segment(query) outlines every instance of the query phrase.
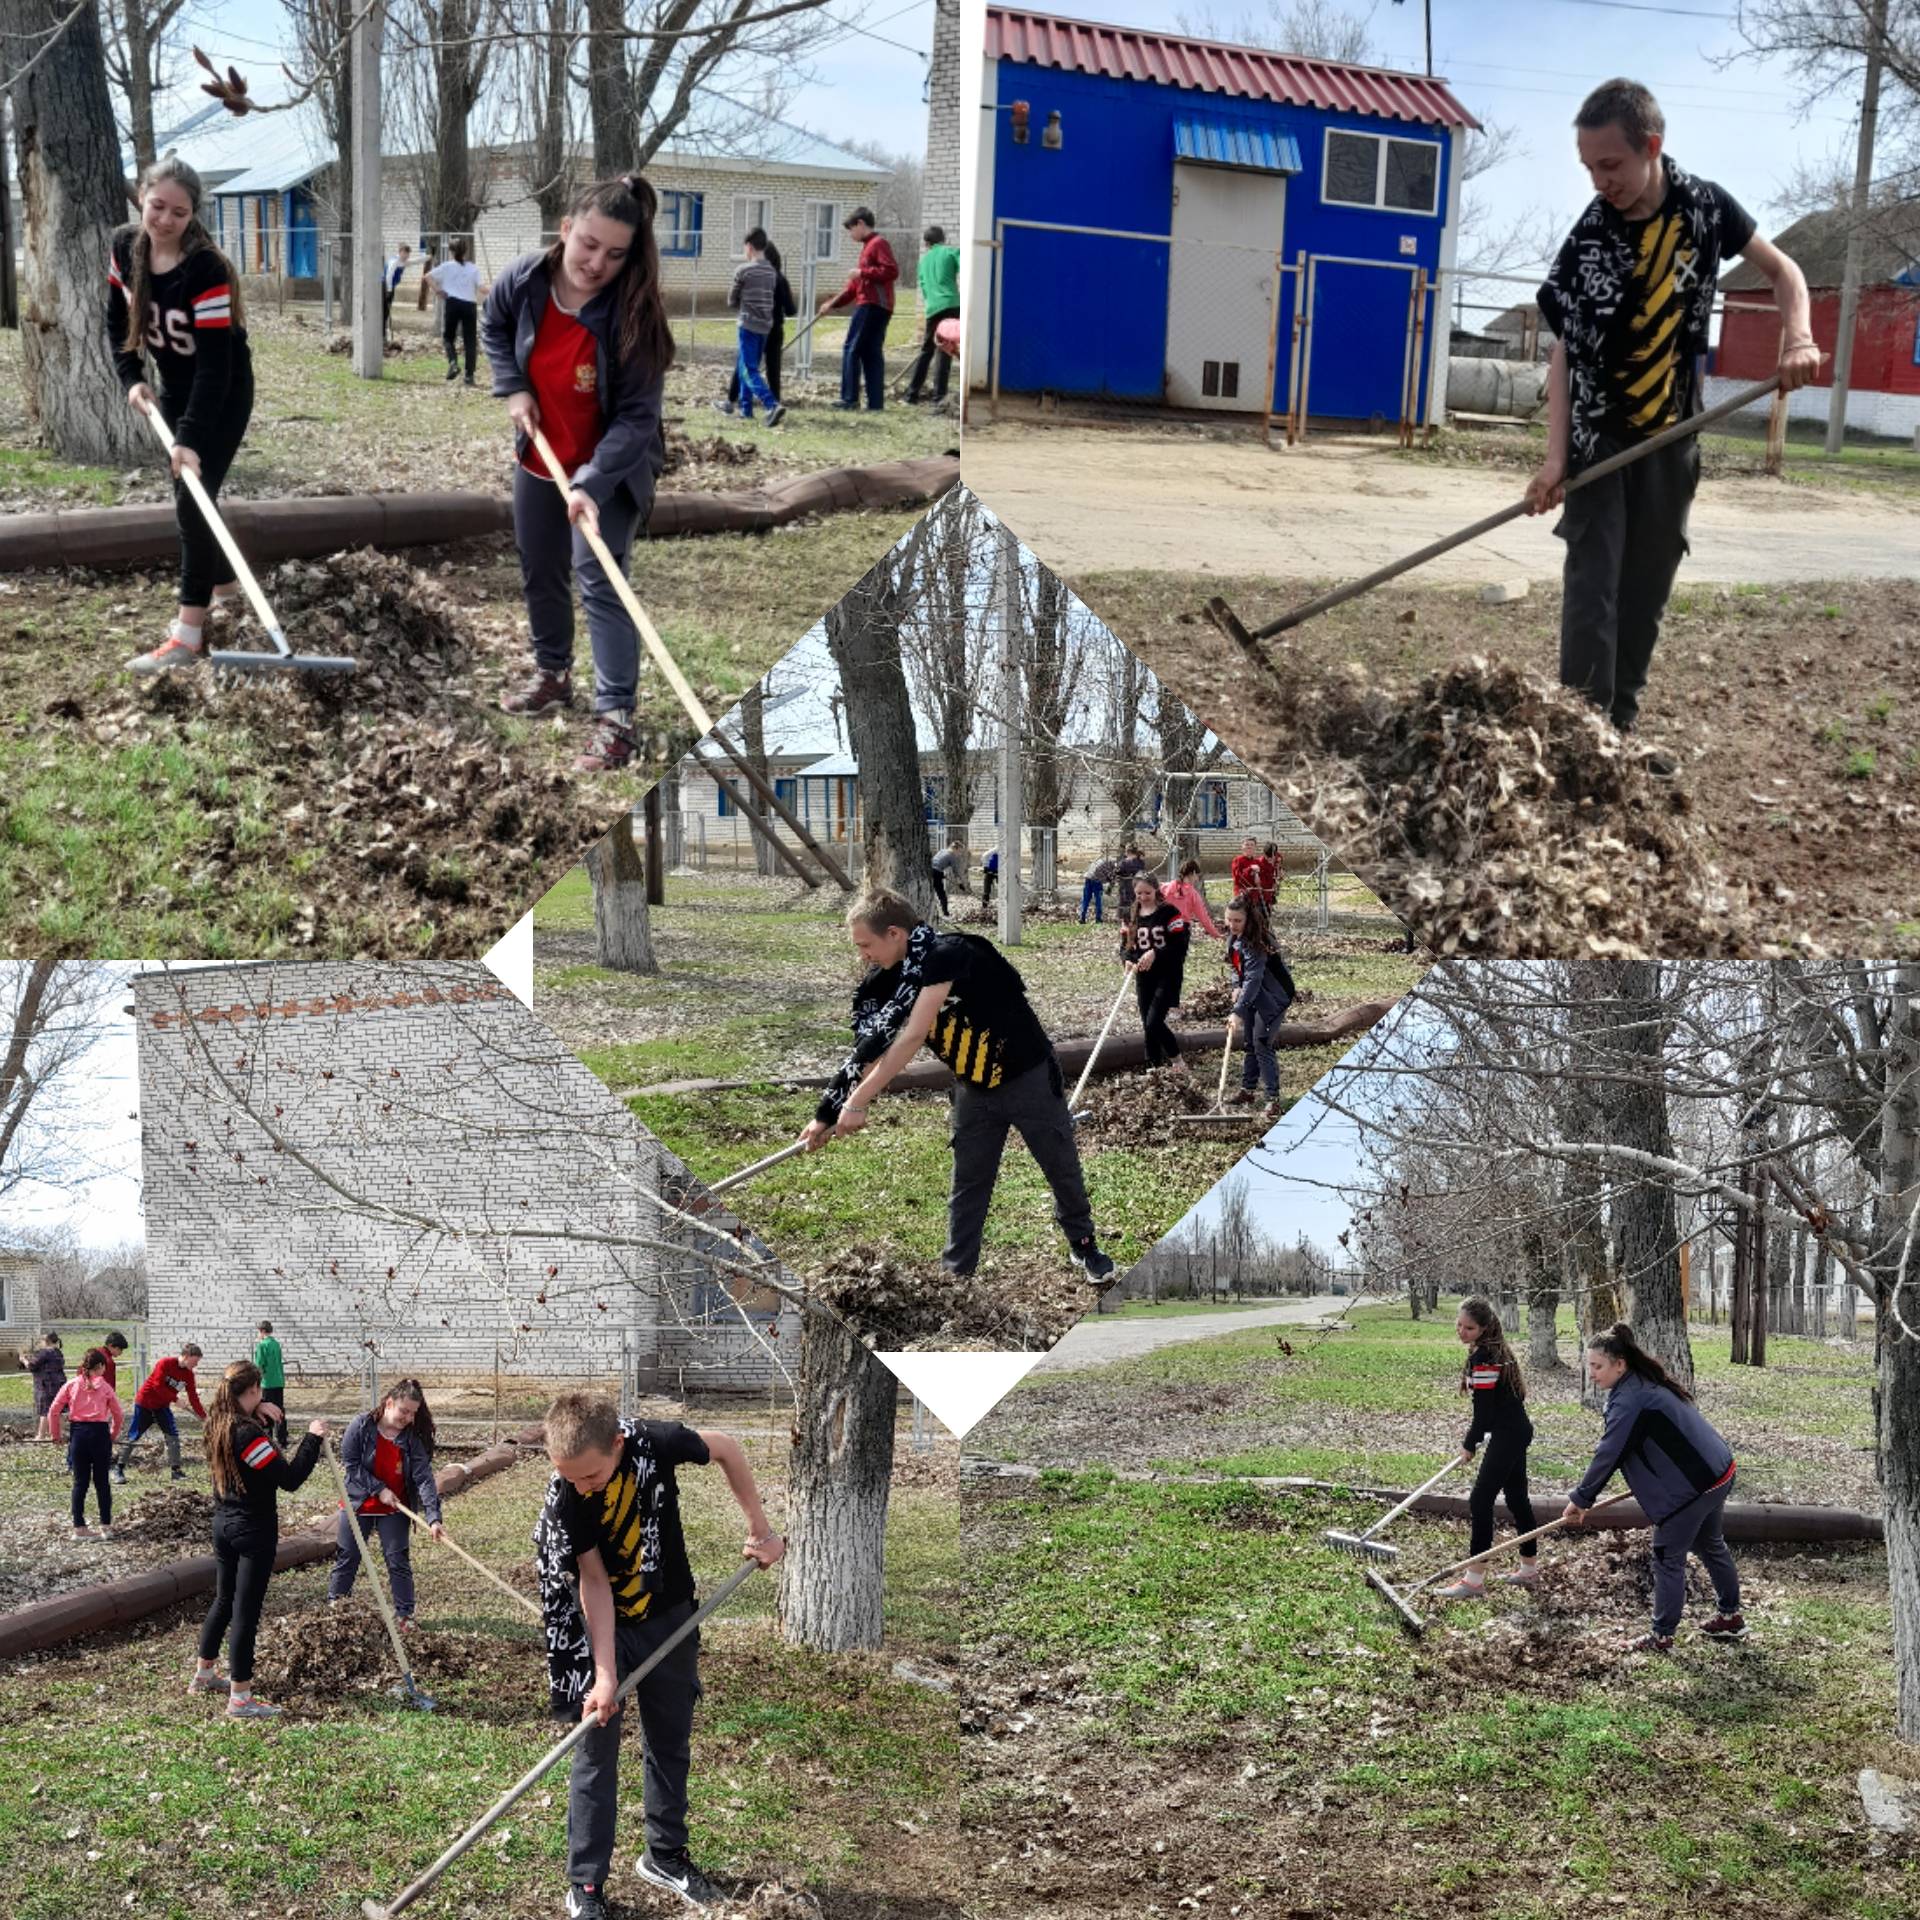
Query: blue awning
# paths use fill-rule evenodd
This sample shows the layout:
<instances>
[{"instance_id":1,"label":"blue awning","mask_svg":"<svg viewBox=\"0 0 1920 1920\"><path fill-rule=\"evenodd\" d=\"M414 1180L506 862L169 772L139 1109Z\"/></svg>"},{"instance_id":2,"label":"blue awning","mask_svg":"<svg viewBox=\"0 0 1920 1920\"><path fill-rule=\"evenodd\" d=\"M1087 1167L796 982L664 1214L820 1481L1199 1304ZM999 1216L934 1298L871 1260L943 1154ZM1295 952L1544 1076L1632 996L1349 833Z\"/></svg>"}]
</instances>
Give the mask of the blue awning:
<instances>
[{"instance_id":1,"label":"blue awning","mask_svg":"<svg viewBox=\"0 0 1920 1920\"><path fill-rule=\"evenodd\" d=\"M1278 174L1299 174L1302 170L1300 151L1294 138L1237 120L1198 115L1184 115L1175 119L1175 158L1182 161Z\"/></svg>"}]
</instances>

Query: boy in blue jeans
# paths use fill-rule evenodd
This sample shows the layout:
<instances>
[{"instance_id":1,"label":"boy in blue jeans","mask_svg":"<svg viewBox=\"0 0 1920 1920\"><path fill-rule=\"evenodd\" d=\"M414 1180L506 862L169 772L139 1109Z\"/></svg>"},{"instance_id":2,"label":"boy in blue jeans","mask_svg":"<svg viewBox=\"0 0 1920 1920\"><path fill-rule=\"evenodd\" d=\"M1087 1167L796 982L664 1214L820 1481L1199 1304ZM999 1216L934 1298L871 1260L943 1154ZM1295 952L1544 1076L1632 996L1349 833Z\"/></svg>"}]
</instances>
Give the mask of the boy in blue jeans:
<instances>
[{"instance_id":1,"label":"boy in blue jeans","mask_svg":"<svg viewBox=\"0 0 1920 1920\"><path fill-rule=\"evenodd\" d=\"M739 412L743 418L752 418L756 399L764 410L768 427L777 426L785 416L785 407L774 397L761 370L767 339L775 321L779 274L764 254L767 238L763 230L755 227L743 240L744 261L737 269L728 294L728 309L738 311L738 364L740 388Z\"/></svg>"}]
</instances>

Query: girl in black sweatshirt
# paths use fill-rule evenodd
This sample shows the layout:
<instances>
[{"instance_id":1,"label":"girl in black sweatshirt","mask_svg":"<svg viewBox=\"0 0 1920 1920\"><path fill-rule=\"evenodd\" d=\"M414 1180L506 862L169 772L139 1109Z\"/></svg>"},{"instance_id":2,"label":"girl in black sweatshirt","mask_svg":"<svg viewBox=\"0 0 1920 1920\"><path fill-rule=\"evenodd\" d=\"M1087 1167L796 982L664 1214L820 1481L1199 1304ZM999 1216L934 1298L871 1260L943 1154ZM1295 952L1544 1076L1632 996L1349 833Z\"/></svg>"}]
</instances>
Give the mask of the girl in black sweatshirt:
<instances>
[{"instance_id":1,"label":"girl in black sweatshirt","mask_svg":"<svg viewBox=\"0 0 1920 1920\"><path fill-rule=\"evenodd\" d=\"M179 477L186 469L197 473L209 496L217 495L250 421L254 392L238 274L213 242L201 220L205 192L195 170L171 154L150 165L140 181L140 220L114 234L110 243L106 316L109 344L123 388L137 411L157 408L176 439L172 465L181 554L177 615L164 642L128 663L134 672L154 673L204 657L208 611L239 593L232 568ZM147 358L151 358L158 386L147 384Z\"/></svg>"},{"instance_id":2,"label":"girl in black sweatshirt","mask_svg":"<svg viewBox=\"0 0 1920 1920\"><path fill-rule=\"evenodd\" d=\"M1168 1025L1168 1014L1180 1004L1190 933L1188 922L1178 909L1162 898L1158 882L1141 872L1132 881L1134 909L1123 925L1122 959L1133 962L1135 987L1150 1068L1166 1062L1184 1074L1180 1044Z\"/></svg>"},{"instance_id":3,"label":"girl in black sweatshirt","mask_svg":"<svg viewBox=\"0 0 1920 1920\"><path fill-rule=\"evenodd\" d=\"M277 1495L297 1490L313 1471L328 1430L325 1420L314 1420L290 1461L273 1442L272 1425L283 1417L280 1409L263 1400L261 1371L250 1360L230 1363L205 1417L204 1441L214 1490L213 1544L217 1563L217 1588L200 1635L197 1667L188 1692L228 1693L227 1716L253 1720L277 1715L281 1709L254 1699L251 1686L255 1640L279 1543ZM217 1672L217 1655L230 1626L230 1678Z\"/></svg>"},{"instance_id":4,"label":"girl in black sweatshirt","mask_svg":"<svg viewBox=\"0 0 1920 1920\"><path fill-rule=\"evenodd\" d=\"M1470 1462L1483 1438L1487 1444L1470 1496L1470 1554L1482 1554L1493 1546L1495 1501L1503 1495L1517 1532L1530 1532L1536 1524L1527 1488L1527 1452L1534 1432L1525 1409L1525 1385L1519 1362L1509 1347L1498 1312L1486 1298L1475 1296L1463 1302L1456 1319L1456 1336L1470 1351L1462 1371L1460 1390L1472 1396L1472 1418L1462 1444L1461 1462ZM1437 1591L1438 1598L1469 1599L1484 1596L1484 1576L1479 1568L1469 1568L1457 1581ZM1500 1577L1503 1584L1530 1586L1537 1580L1536 1543L1520 1547L1521 1567Z\"/></svg>"}]
</instances>

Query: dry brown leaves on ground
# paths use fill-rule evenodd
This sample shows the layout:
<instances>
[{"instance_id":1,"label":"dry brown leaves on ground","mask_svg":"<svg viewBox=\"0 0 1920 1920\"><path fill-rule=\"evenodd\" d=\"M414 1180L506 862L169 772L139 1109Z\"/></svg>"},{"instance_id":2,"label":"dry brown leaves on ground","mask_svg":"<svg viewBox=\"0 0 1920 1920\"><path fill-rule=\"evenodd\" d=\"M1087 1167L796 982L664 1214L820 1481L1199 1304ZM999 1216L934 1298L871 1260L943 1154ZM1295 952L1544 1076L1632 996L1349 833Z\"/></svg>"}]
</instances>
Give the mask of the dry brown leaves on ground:
<instances>
[{"instance_id":1,"label":"dry brown leaves on ground","mask_svg":"<svg viewBox=\"0 0 1920 1920\"><path fill-rule=\"evenodd\" d=\"M1051 1264L1029 1255L1016 1262L991 1258L972 1276L961 1278L935 1262L901 1262L866 1244L854 1243L835 1255L824 1271L822 1293L827 1302L877 1351L1047 1349L1093 1304L1094 1288L1063 1260Z\"/></svg>"},{"instance_id":2,"label":"dry brown leaves on ground","mask_svg":"<svg viewBox=\"0 0 1920 1920\"><path fill-rule=\"evenodd\" d=\"M1271 1124L1261 1119L1265 1103L1229 1105L1219 1123L1196 1128L1181 1124L1176 1116L1213 1114L1218 1080L1217 1056L1207 1055L1207 1072L1193 1067L1183 1074L1164 1066L1089 1083L1076 1110L1080 1116L1079 1137L1083 1145L1101 1148L1164 1147L1213 1133L1229 1138L1236 1129L1244 1129L1250 1144ZM1227 1097L1231 1103L1238 1087L1237 1074L1230 1067Z\"/></svg>"},{"instance_id":3,"label":"dry brown leaves on ground","mask_svg":"<svg viewBox=\"0 0 1920 1920\"><path fill-rule=\"evenodd\" d=\"M256 1646L255 1685L267 1697L285 1696L307 1702L340 1702L355 1696L382 1692L400 1682L401 1675L384 1622L374 1605L356 1600L325 1608L271 1616L262 1626ZM434 1679L496 1677L534 1702L539 1656L526 1647L476 1634L415 1628L403 1634L403 1644L416 1681L430 1693Z\"/></svg>"}]
</instances>

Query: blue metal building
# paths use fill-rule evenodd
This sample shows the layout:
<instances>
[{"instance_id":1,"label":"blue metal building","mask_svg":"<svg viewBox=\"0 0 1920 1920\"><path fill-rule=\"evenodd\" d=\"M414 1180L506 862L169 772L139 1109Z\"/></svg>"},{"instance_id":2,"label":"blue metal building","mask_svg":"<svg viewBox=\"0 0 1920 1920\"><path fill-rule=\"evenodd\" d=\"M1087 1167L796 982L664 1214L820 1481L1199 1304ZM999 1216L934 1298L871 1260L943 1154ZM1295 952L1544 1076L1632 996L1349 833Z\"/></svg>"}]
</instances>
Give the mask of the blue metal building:
<instances>
[{"instance_id":1,"label":"blue metal building","mask_svg":"<svg viewBox=\"0 0 1920 1920\"><path fill-rule=\"evenodd\" d=\"M1117 397L1242 412L1290 412L1303 379L1312 416L1396 419L1444 378L1446 330L1438 277L1454 265L1462 145L1476 122L1441 81L994 7L988 8L980 205L992 209L993 269L998 285L985 348L1003 389Z\"/></svg>"}]
</instances>

